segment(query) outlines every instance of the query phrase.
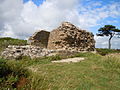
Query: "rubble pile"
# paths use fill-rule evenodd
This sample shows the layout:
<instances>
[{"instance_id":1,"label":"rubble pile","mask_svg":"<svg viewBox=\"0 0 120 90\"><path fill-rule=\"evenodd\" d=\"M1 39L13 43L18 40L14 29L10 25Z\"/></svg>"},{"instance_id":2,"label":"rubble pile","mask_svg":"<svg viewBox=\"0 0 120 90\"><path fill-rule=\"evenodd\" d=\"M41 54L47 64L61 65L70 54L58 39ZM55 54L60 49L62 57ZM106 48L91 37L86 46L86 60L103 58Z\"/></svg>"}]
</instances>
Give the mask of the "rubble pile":
<instances>
[{"instance_id":1,"label":"rubble pile","mask_svg":"<svg viewBox=\"0 0 120 90\"><path fill-rule=\"evenodd\" d=\"M22 59L23 56L27 56L33 59L33 58L37 58L45 56L49 56L53 53L55 52L52 50L43 49L37 46L25 45L27 46L19 46L9 45L8 48L7 48L2 52L1 56L6 59Z\"/></svg>"}]
</instances>

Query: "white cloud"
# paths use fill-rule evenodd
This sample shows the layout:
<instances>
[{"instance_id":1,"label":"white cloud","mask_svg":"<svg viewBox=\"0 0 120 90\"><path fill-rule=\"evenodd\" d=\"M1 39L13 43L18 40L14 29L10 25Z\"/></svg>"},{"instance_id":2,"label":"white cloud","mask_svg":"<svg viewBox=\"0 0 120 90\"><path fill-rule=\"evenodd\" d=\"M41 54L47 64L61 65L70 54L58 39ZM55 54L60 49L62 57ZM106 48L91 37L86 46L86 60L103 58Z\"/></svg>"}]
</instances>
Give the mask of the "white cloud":
<instances>
[{"instance_id":1,"label":"white cloud","mask_svg":"<svg viewBox=\"0 0 120 90\"><path fill-rule=\"evenodd\" d=\"M8 36L6 37L12 37L17 38L17 37L12 30L11 26L7 24L6 23L4 27L5 33L2 29L0 33L2 33L2 36L4 37Z\"/></svg>"},{"instance_id":2,"label":"white cloud","mask_svg":"<svg viewBox=\"0 0 120 90\"><path fill-rule=\"evenodd\" d=\"M15 32L14 33L17 37L18 38L23 38L34 33L36 30L37 29L45 29L50 31L51 30L54 28L56 28L61 22L66 21L67 21L67 18L69 18L69 13L76 11L76 5L79 0L55 0L57 1L52 0L48 0L45 2L39 7L38 7L31 1L30 1L27 3L23 4L22 0L5 0L0 3L0 13L3 13L0 16L1 21L0 24L1 25L0 30L2 30L3 34L2 32L1 36L9 35L5 33L9 32L8 31L6 28L5 27L6 24L10 26L12 28L9 31L11 30L11 32ZM24 35L26 36L23 36Z\"/></svg>"},{"instance_id":3,"label":"white cloud","mask_svg":"<svg viewBox=\"0 0 120 90\"><path fill-rule=\"evenodd\" d=\"M24 17L24 21L25 21L30 24L35 26L37 28L45 29L49 30L53 30L52 29L57 27L60 23L64 21L69 21L67 20L70 16L71 18L70 14L74 14L75 11L76 13L76 4L77 0L60 0L62 1L58 0L54 1L55 0L50 0L49 2L49 0L45 2L39 7L38 7L31 2L25 4L24 6L24 10L22 12L22 17ZM78 19L78 15L76 18ZM72 17L71 19L73 20Z\"/></svg>"},{"instance_id":4,"label":"white cloud","mask_svg":"<svg viewBox=\"0 0 120 90\"><path fill-rule=\"evenodd\" d=\"M9 36L19 38L25 38L31 35L38 29L45 29L50 31L58 26L61 22L65 21L69 21L83 29L88 29L91 27L97 26L97 25L101 24L100 21L108 17L115 17L120 16L120 3L115 3L109 4L105 6L101 6L102 5L101 2L95 2L89 3L89 5L85 6L79 2L83 0L47 0L41 5L39 7L35 5L32 1L30 1L27 3L23 4L22 0L1 0L0 3L0 26L1 36ZM95 8L96 6L100 6L100 7Z\"/></svg>"}]
</instances>

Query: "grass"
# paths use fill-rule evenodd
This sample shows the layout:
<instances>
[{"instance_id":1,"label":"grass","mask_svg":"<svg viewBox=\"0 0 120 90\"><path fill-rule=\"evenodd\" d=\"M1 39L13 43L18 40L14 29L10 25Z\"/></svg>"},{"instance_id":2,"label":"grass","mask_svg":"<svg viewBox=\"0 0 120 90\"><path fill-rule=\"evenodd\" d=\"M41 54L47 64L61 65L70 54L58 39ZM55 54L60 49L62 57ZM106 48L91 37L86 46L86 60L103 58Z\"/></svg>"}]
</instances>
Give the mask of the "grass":
<instances>
[{"instance_id":1,"label":"grass","mask_svg":"<svg viewBox=\"0 0 120 90\"><path fill-rule=\"evenodd\" d=\"M97 54L91 53L78 53L68 57L85 57L85 60L77 63L51 63L51 61L55 60L59 60L63 58L69 58L66 56L67 57L60 55L48 57L39 58L35 59L31 59L28 57L27 57L22 58L22 60L4 60L0 59L0 69L2 73L2 75L0 78L0 86L1 90L8 90L8 88L11 90L120 90L120 57L119 55L111 56L103 56L99 54L100 50ZM109 53L107 49L106 52L107 50L106 54L112 53L112 51L110 52ZM100 51L102 52L106 51L104 50ZM9 73L5 73L8 71L10 71ZM15 84L15 88L14 86Z\"/></svg>"},{"instance_id":2,"label":"grass","mask_svg":"<svg viewBox=\"0 0 120 90\"><path fill-rule=\"evenodd\" d=\"M0 52L5 49L8 45L26 45L27 44L27 40L23 40L15 39L8 37L4 37L6 38L0 38Z\"/></svg>"},{"instance_id":3,"label":"grass","mask_svg":"<svg viewBox=\"0 0 120 90\"><path fill-rule=\"evenodd\" d=\"M18 65L18 67L20 66L28 70L30 74L29 75L27 78L28 79L28 83L24 85L25 86L21 88L24 88L26 90L119 90L120 88L120 56L113 57L107 56L109 57L98 55L100 54L86 53L80 53L78 54L77 54L73 57L85 57L86 59L87 60L76 63L51 63L51 61L55 59L57 57L57 59L61 59L57 56L53 57L47 57L36 59L31 60L30 58L26 57L19 61L11 60L10 60L6 62L9 66L13 67L14 65ZM17 71L16 69L15 71Z\"/></svg>"}]
</instances>

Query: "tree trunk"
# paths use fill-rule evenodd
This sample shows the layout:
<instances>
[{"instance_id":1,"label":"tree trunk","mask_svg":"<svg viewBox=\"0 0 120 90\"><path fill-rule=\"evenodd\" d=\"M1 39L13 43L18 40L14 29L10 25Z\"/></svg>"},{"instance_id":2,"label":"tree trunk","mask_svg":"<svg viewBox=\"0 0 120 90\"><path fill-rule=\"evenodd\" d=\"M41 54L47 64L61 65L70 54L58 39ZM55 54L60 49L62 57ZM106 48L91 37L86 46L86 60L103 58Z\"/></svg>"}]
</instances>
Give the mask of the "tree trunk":
<instances>
[{"instance_id":1,"label":"tree trunk","mask_svg":"<svg viewBox=\"0 0 120 90\"><path fill-rule=\"evenodd\" d=\"M111 49L111 40L113 36L112 34L109 39L109 47L107 48Z\"/></svg>"}]
</instances>

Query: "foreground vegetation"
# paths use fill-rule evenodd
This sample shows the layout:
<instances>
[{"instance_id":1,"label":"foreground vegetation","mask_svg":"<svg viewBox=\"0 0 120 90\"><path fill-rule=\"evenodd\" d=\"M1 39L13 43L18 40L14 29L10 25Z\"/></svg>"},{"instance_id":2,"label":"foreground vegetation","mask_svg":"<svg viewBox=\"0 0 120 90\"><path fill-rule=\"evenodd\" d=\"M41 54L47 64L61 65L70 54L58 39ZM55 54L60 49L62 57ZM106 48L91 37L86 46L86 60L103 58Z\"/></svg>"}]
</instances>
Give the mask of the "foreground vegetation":
<instances>
[{"instance_id":1,"label":"foreground vegetation","mask_svg":"<svg viewBox=\"0 0 120 90\"><path fill-rule=\"evenodd\" d=\"M86 59L87 60L76 63L51 63L51 60L63 58L58 56L41 58L32 60L30 58L26 57L23 59L19 61L11 60L7 61L5 60L6 65L9 67L10 67L11 73L6 74L6 72L4 73L8 76L2 77L0 78L2 84L0 84L2 89L12 88L16 88L28 90L49 90L47 89L54 90L74 90L72 89L77 90L119 90L120 88L120 56L113 57L109 56L104 56L104 57L100 55L91 53L81 53L74 56L77 57L85 57ZM21 81L21 77L25 79L26 80ZM5 69L8 70L9 72L9 69ZM28 72L29 70L29 73L25 73Z\"/></svg>"},{"instance_id":2,"label":"foreground vegetation","mask_svg":"<svg viewBox=\"0 0 120 90\"><path fill-rule=\"evenodd\" d=\"M100 55L99 52L104 52L105 54L106 49L99 49L98 53L95 54L93 53L79 53L68 57L85 57L85 60L77 63L51 63L51 61L55 60L59 60L63 58L69 58L64 56L62 56L56 55L58 56L45 57L31 60L29 57L23 57L23 59L21 60L6 60L0 59L0 86L1 90L7 90L8 88L11 90L17 90L15 89L22 90L120 90L120 57L119 55L109 56L111 55L104 56ZM118 54L118 49L115 53L117 52Z\"/></svg>"}]
</instances>

